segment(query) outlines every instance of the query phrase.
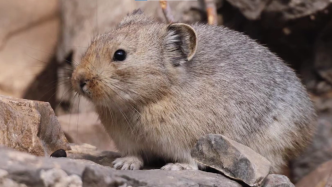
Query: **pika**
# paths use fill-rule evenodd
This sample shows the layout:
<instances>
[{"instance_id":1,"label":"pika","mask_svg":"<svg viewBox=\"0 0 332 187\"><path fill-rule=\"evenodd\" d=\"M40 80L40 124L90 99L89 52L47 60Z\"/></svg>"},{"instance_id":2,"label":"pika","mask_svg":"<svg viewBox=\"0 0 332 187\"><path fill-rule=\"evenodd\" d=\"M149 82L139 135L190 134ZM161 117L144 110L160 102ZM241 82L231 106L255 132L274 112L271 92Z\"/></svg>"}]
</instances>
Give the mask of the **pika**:
<instances>
[{"instance_id":1,"label":"pika","mask_svg":"<svg viewBox=\"0 0 332 187\"><path fill-rule=\"evenodd\" d=\"M145 163L156 158L167 160L167 164L160 169L168 170L199 169L198 165L191 156L190 151L200 137L211 133L224 135L251 148L265 157L272 163L272 172L278 172L287 160L306 146L314 133L315 125L315 113L307 92L292 69L285 65L283 61L267 49L241 33L219 26L177 23L167 24L158 22L146 16L140 11L136 11L123 19L114 30L96 37L88 48L81 61L74 70L71 81L74 89L94 103L102 123L123 156L113 162L115 169L134 170L142 168Z\"/></svg>"}]
</instances>

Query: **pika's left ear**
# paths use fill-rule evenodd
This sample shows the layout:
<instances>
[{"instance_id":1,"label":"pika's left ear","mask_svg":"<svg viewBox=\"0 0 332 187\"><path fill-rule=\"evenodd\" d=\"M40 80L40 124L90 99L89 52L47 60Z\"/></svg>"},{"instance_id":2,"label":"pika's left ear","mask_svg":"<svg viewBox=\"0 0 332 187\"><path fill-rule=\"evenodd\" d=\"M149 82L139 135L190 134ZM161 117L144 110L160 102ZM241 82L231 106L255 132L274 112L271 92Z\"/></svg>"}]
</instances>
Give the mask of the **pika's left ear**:
<instances>
[{"instance_id":1,"label":"pika's left ear","mask_svg":"<svg viewBox=\"0 0 332 187\"><path fill-rule=\"evenodd\" d=\"M197 36L196 32L193 27L187 24L181 23L172 23L174 24L170 24L167 28L167 34L165 39L166 49L170 52L178 50L185 56L186 60L190 61L195 55L197 48Z\"/></svg>"}]
</instances>

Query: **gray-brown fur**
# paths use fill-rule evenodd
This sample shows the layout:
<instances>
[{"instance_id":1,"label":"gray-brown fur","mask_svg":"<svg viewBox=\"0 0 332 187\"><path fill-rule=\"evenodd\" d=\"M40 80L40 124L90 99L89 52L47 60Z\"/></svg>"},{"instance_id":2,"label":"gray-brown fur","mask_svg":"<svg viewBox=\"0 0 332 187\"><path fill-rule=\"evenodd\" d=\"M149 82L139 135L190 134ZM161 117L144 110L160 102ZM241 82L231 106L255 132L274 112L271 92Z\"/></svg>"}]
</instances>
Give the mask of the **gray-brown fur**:
<instances>
[{"instance_id":1,"label":"gray-brown fur","mask_svg":"<svg viewBox=\"0 0 332 187\"><path fill-rule=\"evenodd\" d=\"M120 25L111 32L98 36L92 43L73 75L72 81L75 89L94 103L104 125L122 153L130 159L118 161L116 166L120 169L138 169L144 163L138 164L136 168L131 164L159 157L183 164L196 165L190 155L190 150L198 138L210 133L222 134L238 142L250 147L270 160L273 165L273 169L276 173L289 157L298 152L308 143L313 134L315 116L312 104L305 89L293 71L276 56L264 47L242 34L222 27L203 25L191 25L195 33L188 33L189 26L169 26L165 24L156 22L139 13L125 18ZM119 49L123 49L128 52L126 61L116 63L112 60L114 52ZM79 83L82 79L87 82L84 92L79 87ZM187 58L190 52L195 55L188 62ZM193 38L196 33L197 49L193 48L195 44Z\"/></svg>"}]
</instances>

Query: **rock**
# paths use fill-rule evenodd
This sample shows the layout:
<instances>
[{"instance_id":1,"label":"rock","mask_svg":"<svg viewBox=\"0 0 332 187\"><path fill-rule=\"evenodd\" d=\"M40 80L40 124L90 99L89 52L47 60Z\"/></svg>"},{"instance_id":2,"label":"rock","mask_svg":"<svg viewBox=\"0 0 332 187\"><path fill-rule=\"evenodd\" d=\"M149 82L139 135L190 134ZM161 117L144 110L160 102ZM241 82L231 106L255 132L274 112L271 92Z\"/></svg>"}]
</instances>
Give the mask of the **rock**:
<instances>
[{"instance_id":1,"label":"rock","mask_svg":"<svg viewBox=\"0 0 332 187\"><path fill-rule=\"evenodd\" d=\"M88 167L83 171L82 177L84 184L84 186L82 187L99 187L118 186L124 185L135 186L132 184L134 183L129 180L129 181L124 178L106 175L105 175L101 172L99 170ZM140 184L138 184L140 183L135 181L136 183L135 187L136 186L140 185L141 186L146 185L146 183Z\"/></svg>"},{"instance_id":2,"label":"rock","mask_svg":"<svg viewBox=\"0 0 332 187\"><path fill-rule=\"evenodd\" d=\"M55 0L51 0L46 2L40 2L37 0L28 0L23 4L18 0L14 0L10 1L0 0L1 8L0 15L0 25L2 25L2 28L0 32L1 43L0 48L3 47L5 40L12 36L13 34L21 31L39 23L42 22L55 16L57 11L57 3Z\"/></svg>"},{"instance_id":3,"label":"rock","mask_svg":"<svg viewBox=\"0 0 332 187\"><path fill-rule=\"evenodd\" d=\"M263 187L295 187L286 176L273 174L269 174L271 175L268 175L264 182Z\"/></svg>"},{"instance_id":4,"label":"rock","mask_svg":"<svg viewBox=\"0 0 332 187\"><path fill-rule=\"evenodd\" d=\"M0 0L0 26L1 24L0 36L0 94L5 95L22 98L50 100L53 93L49 91L53 87L49 85L55 82L57 76L50 76L56 73L53 68L50 74L41 76L43 72L47 69L52 62L58 38L60 23L59 25L58 5L57 0L40 1L36 0L28 0L23 2L19 0ZM35 90L30 90L30 85L34 85Z\"/></svg>"},{"instance_id":5,"label":"rock","mask_svg":"<svg viewBox=\"0 0 332 187\"><path fill-rule=\"evenodd\" d=\"M331 175L332 169L332 160L321 165L309 174L300 180L296 185L296 187L330 187L332 184L332 179Z\"/></svg>"},{"instance_id":6,"label":"rock","mask_svg":"<svg viewBox=\"0 0 332 187\"><path fill-rule=\"evenodd\" d=\"M104 128L99 119L97 114L94 112L89 112L91 113L86 113L74 114L59 116L58 119L60 123L63 130L71 143L80 144L84 144L84 143L92 145L96 147L100 150L111 151L117 151L116 147L112 140Z\"/></svg>"},{"instance_id":7,"label":"rock","mask_svg":"<svg viewBox=\"0 0 332 187\"><path fill-rule=\"evenodd\" d=\"M178 187L194 186L241 187L248 186L239 183L220 174L200 171L185 170L181 171L147 170L128 171L116 170L109 167L102 166L91 161L79 159L42 157L38 157L25 153L16 151L8 148L0 147L0 176L0 184L4 181L8 181L19 187L27 186L40 187L59 187L66 186L77 187L81 186L88 187L130 186L134 187L138 186L143 187L167 187L171 186ZM269 175L264 183L263 187L293 187L289 182L285 176L275 175ZM88 151L88 145L86 150Z\"/></svg>"},{"instance_id":8,"label":"rock","mask_svg":"<svg viewBox=\"0 0 332 187\"><path fill-rule=\"evenodd\" d=\"M331 97L319 96L321 97L317 97L313 100L314 102L315 108L317 112L324 113L331 113L332 111L332 99ZM332 91L329 92L332 93Z\"/></svg>"},{"instance_id":9,"label":"rock","mask_svg":"<svg viewBox=\"0 0 332 187\"><path fill-rule=\"evenodd\" d=\"M264 13L271 17L271 18L278 19L285 21L288 21L296 19L314 14L326 8L330 5L331 1L329 0L314 0L316 1L308 0L291 0L287 1L281 0L274 0L265 8Z\"/></svg>"},{"instance_id":10,"label":"rock","mask_svg":"<svg viewBox=\"0 0 332 187\"><path fill-rule=\"evenodd\" d=\"M278 0L271 1L265 0L256 0L252 1L248 0L226 0L235 7L238 8L245 17L250 20L256 20L260 19L262 14L271 18L286 21L292 20L311 15L323 10L329 6L332 3L328 0L317 0L313 1L309 0L288 0L290 1Z\"/></svg>"},{"instance_id":11,"label":"rock","mask_svg":"<svg viewBox=\"0 0 332 187\"><path fill-rule=\"evenodd\" d=\"M325 114L321 114L318 116L317 127L315 135L311 144L307 148L304 152L295 159L291 161L291 174L293 182L298 182L302 178L307 175L312 171L322 164L332 159L332 122L331 124L332 119L331 114L327 113Z\"/></svg>"},{"instance_id":12,"label":"rock","mask_svg":"<svg viewBox=\"0 0 332 187\"><path fill-rule=\"evenodd\" d=\"M270 172L271 165L269 161L265 158L252 150L248 147L227 138L225 136L219 135L210 134L198 140L196 146L192 149L191 154L192 156L197 162L209 167L213 168L221 172L227 176L234 179L240 180L251 186L259 186Z\"/></svg>"},{"instance_id":13,"label":"rock","mask_svg":"<svg viewBox=\"0 0 332 187\"><path fill-rule=\"evenodd\" d=\"M262 12L265 9L266 5L270 2L267 0L250 0L252 1L244 0L226 0L235 7L236 7L242 12L245 17L251 20L254 20L259 19Z\"/></svg>"},{"instance_id":14,"label":"rock","mask_svg":"<svg viewBox=\"0 0 332 187\"><path fill-rule=\"evenodd\" d=\"M12 180L6 177L8 177L8 172L4 170L1 170L0 168L0 186L3 187L28 187L24 184L19 184Z\"/></svg>"},{"instance_id":15,"label":"rock","mask_svg":"<svg viewBox=\"0 0 332 187\"><path fill-rule=\"evenodd\" d=\"M20 184L24 184L28 186L41 187L45 186L45 183L50 184L60 181L56 180L57 178L61 181L71 181L71 184L79 184L80 182L79 177L83 182L83 186L111 186L117 184L123 184L123 186L139 186L143 187L154 186L154 187L165 186L183 187L190 186L202 186L235 187L241 187L242 185L219 174L211 173L200 171L174 171L152 170L126 171L115 170L109 167L104 167L89 161L79 160L74 160L66 158L47 158L32 156L32 155L11 150L7 148L0 148L0 171L4 170L8 172L6 178Z\"/></svg>"},{"instance_id":16,"label":"rock","mask_svg":"<svg viewBox=\"0 0 332 187\"><path fill-rule=\"evenodd\" d=\"M316 40L315 47L315 57L314 64L317 71L322 78L331 84L332 84L332 59L332 55L330 51L332 47L332 18L317 38Z\"/></svg>"},{"instance_id":17,"label":"rock","mask_svg":"<svg viewBox=\"0 0 332 187\"><path fill-rule=\"evenodd\" d=\"M72 175L68 176L66 172L60 169L54 168L55 169L46 170L48 171L41 170L40 174L40 178L42 179L44 186L64 187L68 186L73 187L81 187L82 185L82 180L79 176L75 175Z\"/></svg>"},{"instance_id":18,"label":"rock","mask_svg":"<svg viewBox=\"0 0 332 187\"><path fill-rule=\"evenodd\" d=\"M144 170L131 172L125 171L119 171L115 170L112 177L109 173L104 172L103 170L99 170L95 168L86 168L82 179L85 184L88 178L88 180L94 179L107 181L105 186L113 184L125 184L129 186L143 186L166 187L171 186L177 187L198 186L202 186L235 187L241 187L242 185L225 177L221 175L199 171L175 171L153 170ZM123 176L120 179L119 176Z\"/></svg>"},{"instance_id":19,"label":"rock","mask_svg":"<svg viewBox=\"0 0 332 187\"><path fill-rule=\"evenodd\" d=\"M59 149L69 149L67 142L55 115L49 103L34 101L13 98L2 96L0 96L0 145L2 145L16 149L16 150L28 152L35 155L46 156Z\"/></svg>"}]
</instances>

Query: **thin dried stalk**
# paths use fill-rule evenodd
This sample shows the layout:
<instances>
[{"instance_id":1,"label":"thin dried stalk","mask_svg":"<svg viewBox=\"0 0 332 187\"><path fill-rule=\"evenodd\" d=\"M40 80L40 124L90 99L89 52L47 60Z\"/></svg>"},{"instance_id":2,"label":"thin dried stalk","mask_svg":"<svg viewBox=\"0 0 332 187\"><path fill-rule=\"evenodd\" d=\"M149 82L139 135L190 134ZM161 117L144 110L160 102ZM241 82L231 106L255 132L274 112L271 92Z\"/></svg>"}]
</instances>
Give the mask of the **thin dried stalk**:
<instances>
[{"instance_id":1,"label":"thin dried stalk","mask_svg":"<svg viewBox=\"0 0 332 187\"><path fill-rule=\"evenodd\" d=\"M174 20L171 9L168 2L165 0L160 0L160 4L165 17L167 22L170 23L174 22Z\"/></svg>"},{"instance_id":2,"label":"thin dried stalk","mask_svg":"<svg viewBox=\"0 0 332 187\"><path fill-rule=\"evenodd\" d=\"M218 24L218 20L217 15L215 1L213 0L203 0L205 1L206 13L207 11L208 24L212 25L216 25Z\"/></svg>"}]
</instances>

